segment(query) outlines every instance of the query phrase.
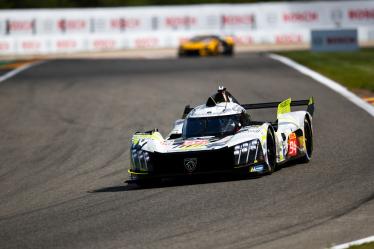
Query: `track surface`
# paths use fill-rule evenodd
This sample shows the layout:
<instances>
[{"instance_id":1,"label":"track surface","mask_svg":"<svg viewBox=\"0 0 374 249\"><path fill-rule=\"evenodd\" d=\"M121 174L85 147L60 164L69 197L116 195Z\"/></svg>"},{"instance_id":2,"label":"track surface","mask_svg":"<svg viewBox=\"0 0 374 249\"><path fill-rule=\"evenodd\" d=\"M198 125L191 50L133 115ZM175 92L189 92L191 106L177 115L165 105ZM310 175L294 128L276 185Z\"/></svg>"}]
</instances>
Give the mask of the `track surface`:
<instances>
[{"instance_id":1,"label":"track surface","mask_svg":"<svg viewBox=\"0 0 374 249\"><path fill-rule=\"evenodd\" d=\"M28 70L0 84L0 248L319 248L368 236L374 234L374 119L339 95L285 66L262 55L252 54L229 58L196 58L156 60L70 60L51 61ZM122 183L127 177L130 134L138 130L158 127L164 135L182 112L185 104L199 105L215 90L221 80L239 101L249 103L281 100L290 96L297 99L313 95L316 100L316 112L314 118L315 144L314 156L310 164L292 165L271 175L256 179L192 181L183 183L171 182L155 188L139 189ZM259 119L266 117L256 112L253 117Z\"/></svg>"}]
</instances>

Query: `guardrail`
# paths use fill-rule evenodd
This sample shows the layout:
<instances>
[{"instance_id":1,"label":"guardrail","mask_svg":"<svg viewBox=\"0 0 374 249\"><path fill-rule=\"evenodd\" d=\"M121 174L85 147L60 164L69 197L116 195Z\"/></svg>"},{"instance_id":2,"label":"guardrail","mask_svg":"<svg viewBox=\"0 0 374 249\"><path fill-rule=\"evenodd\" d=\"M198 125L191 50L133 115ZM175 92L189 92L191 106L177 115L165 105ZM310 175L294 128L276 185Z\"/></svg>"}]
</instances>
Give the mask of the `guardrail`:
<instances>
[{"instance_id":1,"label":"guardrail","mask_svg":"<svg viewBox=\"0 0 374 249\"><path fill-rule=\"evenodd\" d=\"M374 42L374 1L328 1L326 2L259 3L253 4L226 4L150 7L79 9L9 10L0 10L0 55L25 54L71 53L83 51L96 51L141 48L160 48L175 47L183 40L197 34L212 34L233 35L237 43L242 45L263 44L281 44L298 45L310 42L310 30L325 28L358 28L359 42Z\"/></svg>"}]
</instances>

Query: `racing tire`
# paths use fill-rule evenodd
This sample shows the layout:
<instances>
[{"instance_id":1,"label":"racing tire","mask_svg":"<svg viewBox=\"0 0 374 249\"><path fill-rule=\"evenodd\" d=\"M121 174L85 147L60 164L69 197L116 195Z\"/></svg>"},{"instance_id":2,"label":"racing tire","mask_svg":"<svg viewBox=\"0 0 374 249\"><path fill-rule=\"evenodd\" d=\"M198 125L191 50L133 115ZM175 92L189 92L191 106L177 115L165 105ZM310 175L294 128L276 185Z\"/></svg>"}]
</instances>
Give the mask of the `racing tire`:
<instances>
[{"instance_id":1,"label":"racing tire","mask_svg":"<svg viewBox=\"0 0 374 249\"><path fill-rule=\"evenodd\" d=\"M178 53L178 57L185 57L186 55L187 54L183 51L179 50Z\"/></svg>"},{"instance_id":2,"label":"racing tire","mask_svg":"<svg viewBox=\"0 0 374 249\"><path fill-rule=\"evenodd\" d=\"M267 174L271 174L275 171L276 167L276 147L274 134L272 130L270 129L268 129L267 134L267 150L266 161L268 168Z\"/></svg>"},{"instance_id":3,"label":"racing tire","mask_svg":"<svg viewBox=\"0 0 374 249\"><path fill-rule=\"evenodd\" d=\"M228 56L233 56L233 46L226 46L224 51L223 54L223 55Z\"/></svg>"},{"instance_id":4,"label":"racing tire","mask_svg":"<svg viewBox=\"0 0 374 249\"><path fill-rule=\"evenodd\" d=\"M305 151L305 155L300 158L300 162L304 163L308 163L310 160L312 155L313 149L313 135L311 123L307 117L305 117L304 122L304 133L305 147L306 147Z\"/></svg>"}]
</instances>

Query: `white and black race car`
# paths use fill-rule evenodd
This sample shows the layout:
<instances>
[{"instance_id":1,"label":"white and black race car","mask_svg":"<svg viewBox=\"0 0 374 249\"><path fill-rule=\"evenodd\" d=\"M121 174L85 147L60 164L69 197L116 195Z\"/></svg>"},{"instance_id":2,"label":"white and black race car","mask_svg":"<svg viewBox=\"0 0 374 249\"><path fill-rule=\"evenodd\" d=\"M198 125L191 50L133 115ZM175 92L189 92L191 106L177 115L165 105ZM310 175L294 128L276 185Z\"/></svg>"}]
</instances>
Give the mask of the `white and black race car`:
<instances>
[{"instance_id":1,"label":"white and black race car","mask_svg":"<svg viewBox=\"0 0 374 249\"><path fill-rule=\"evenodd\" d=\"M136 132L132 137L130 154L131 160L131 167L128 171L130 175L130 182L144 183L148 180L179 176L219 173L262 174L270 174L282 164L290 160L297 159L306 163L311 159L313 148L312 116L314 111L314 104L313 99L293 101L289 98L281 102L276 102L252 104L240 104L225 88L220 87L217 93L208 98L206 103L195 108L185 107L182 119L177 120L170 134L165 139L156 129L148 132ZM277 108L277 118L275 122L253 121L247 111L248 109ZM291 106L303 106L307 106L307 111L291 111Z\"/></svg>"}]
</instances>

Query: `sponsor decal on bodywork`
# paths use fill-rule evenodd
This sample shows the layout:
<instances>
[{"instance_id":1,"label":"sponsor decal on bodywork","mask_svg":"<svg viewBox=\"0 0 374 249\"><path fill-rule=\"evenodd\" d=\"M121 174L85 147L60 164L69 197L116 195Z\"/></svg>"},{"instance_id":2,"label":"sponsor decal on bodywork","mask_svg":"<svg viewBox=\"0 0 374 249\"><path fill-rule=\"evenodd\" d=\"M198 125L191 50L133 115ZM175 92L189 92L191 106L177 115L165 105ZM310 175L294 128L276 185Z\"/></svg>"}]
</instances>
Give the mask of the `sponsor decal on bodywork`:
<instances>
[{"instance_id":1,"label":"sponsor decal on bodywork","mask_svg":"<svg viewBox=\"0 0 374 249\"><path fill-rule=\"evenodd\" d=\"M150 139L155 140L162 141L164 140L162 136L159 132L155 132L152 134L135 134L132 139L132 143L136 145L137 144L138 144L140 140L147 139L145 140Z\"/></svg>"},{"instance_id":2,"label":"sponsor decal on bodywork","mask_svg":"<svg viewBox=\"0 0 374 249\"><path fill-rule=\"evenodd\" d=\"M250 172L262 172L264 169L264 165L258 165L251 167Z\"/></svg>"},{"instance_id":3,"label":"sponsor decal on bodywork","mask_svg":"<svg viewBox=\"0 0 374 249\"><path fill-rule=\"evenodd\" d=\"M297 140L296 135L295 133L291 133L289 136L288 145L288 155L292 157L297 155Z\"/></svg>"},{"instance_id":4,"label":"sponsor decal on bodywork","mask_svg":"<svg viewBox=\"0 0 374 249\"><path fill-rule=\"evenodd\" d=\"M192 140L178 141L173 144L172 147L173 150L187 150L200 149L207 148L205 147L209 144L209 140L203 139L198 139L196 140Z\"/></svg>"}]
</instances>

